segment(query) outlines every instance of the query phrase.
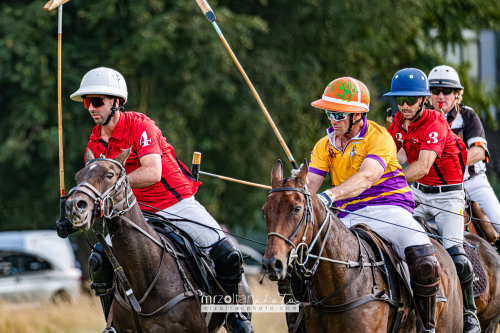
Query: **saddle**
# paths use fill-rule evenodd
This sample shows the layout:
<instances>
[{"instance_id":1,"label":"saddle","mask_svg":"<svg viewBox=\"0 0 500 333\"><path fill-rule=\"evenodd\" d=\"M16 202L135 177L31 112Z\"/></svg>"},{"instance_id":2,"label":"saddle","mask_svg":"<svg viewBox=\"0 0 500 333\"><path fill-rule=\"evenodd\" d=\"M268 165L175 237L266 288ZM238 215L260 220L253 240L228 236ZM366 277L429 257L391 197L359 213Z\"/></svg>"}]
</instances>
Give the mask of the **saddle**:
<instances>
[{"instance_id":1,"label":"saddle","mask_svg":"<svg viewBox=\"0 0 500 333\"><path fill-rule=\"evenodd\" d=\"M166 219L152 218L148 216L148 222L158 234L163 235L166 239L170 240L172 245L184 256L183 260L187 265L194 279L201 290L209 294L213 294L213 291L219 289L213 278L209 278L215 276L215 272L212 264L210 269L203 263L211 263L211 261L207 259L205 255L195 244L191 237L184 231L173 224L168 222Z\"/></svg>"},{"instance_id":2,"label":"saddle","mask_svg":"<svg viewBox=\"0 0 500 333\"><path fill-rule=\"evenodd\" d=\"M472 263L475 276L473 284L474 297L480 296L485 292L487 283L485 270L483 266L480 261L476 251L472 248L468 246L464 246L464 248L466 255ZM425 231L431 234L439 235L437 225L434 219L429 220L425 221L423 219L417 218L416 220L421 224ZM475 242L469 240L464 243L473 246L478 246ZM437 237L432 237L437 241L442 245L442 239ZM469 234L466 230L464 234Z\"/></svg>"}]
</instances>

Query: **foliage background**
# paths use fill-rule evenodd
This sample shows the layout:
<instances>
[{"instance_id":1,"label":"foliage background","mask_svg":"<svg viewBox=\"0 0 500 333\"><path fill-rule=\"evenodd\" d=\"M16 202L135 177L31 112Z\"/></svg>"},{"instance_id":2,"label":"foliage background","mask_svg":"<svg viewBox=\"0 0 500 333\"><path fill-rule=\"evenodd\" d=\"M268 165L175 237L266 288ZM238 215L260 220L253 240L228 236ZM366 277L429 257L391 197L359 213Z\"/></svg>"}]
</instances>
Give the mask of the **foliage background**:
<instances>
[{"instance_id":1,"label":"foliage background","mask_svg":"<svg viewBox=\"0 0 500 333\"><path fill-rule=\"evenodd\" d=\"M202 170L227 176L266 184L270 184L270 171L277 159L288 160L250 91L211 25L202 14L194 0L73 0L64 5L63 30L63 109L65 180L67 190L75 185L73 176L83 165L83 153L94 123L82 104L71 101L69 95L78 89L82 77L90 69L101 66L114 68L124 74L130 95L125 109L142 112L153 118L182 161L189 166L194 151L202 152ZM211 1L220 27L261 96L294 156L299 161L306 157L329 124L323 113L312 108L309 103L319 98L328 83L339 76L353 76L365 82L371 91L372 103L369 118L382 124L386 108L392 105L381 96L389 89L393 74L401 68L416 67L427 73L435 66L445 63L438 49L452 43L463 43L461 29L498 29L500 25L500 3L495 0L294 0L221 0ZM47 13L42 9L44 1L3 0L0 4L0 103L2 110L0 125L0 230L53 228L58 215L57 68L57 10ZM196 197L219 222L227 224L235 231L265 240L265 226L260 211L268 191L200 176L203 185ZM468 79L465 64L457 68L465 87L464 101L480 113L497 100L496 96L488 96L481 85ZM489 172L498 173L500 163L492 163ZM493 128L489 135L499 138Z\"/></svg>"}]
</instances>

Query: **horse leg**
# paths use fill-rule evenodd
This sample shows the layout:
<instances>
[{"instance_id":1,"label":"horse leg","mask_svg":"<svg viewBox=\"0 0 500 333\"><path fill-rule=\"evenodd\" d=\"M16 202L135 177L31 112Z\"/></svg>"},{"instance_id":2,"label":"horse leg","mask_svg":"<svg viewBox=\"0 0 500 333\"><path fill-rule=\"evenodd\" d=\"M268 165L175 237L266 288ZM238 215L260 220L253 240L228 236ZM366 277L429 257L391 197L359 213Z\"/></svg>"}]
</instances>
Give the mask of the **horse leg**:
<instances>
[{"instance_id":1,"label":"horse leg","mask_svg":"<svg viewBox=\"0 0 500 333\"><path fill-rule=\"evenodd\" d=\"M491 320L484 321L480 321L481 325L481 329L483 333L496 333L498 326L499 326L500 316Z\"/></svg>"}]
</instances>

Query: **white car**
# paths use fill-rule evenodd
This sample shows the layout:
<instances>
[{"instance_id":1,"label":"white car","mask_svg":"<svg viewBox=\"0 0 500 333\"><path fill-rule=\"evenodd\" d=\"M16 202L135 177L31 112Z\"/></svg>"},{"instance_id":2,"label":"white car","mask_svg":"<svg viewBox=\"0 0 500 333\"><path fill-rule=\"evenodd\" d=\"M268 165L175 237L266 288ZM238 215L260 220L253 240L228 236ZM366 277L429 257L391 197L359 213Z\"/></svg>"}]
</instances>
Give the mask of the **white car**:
<instances>
[{"instance_id":1,"label":"white car","mask_svg":"<svg viewBox=\"0 0 500 333\"><path fill-rule=\"evenodd\" d=\"M80 291L82 274L70 243L68 239L62 239L58 237L55 231L14 231L12 232L0 232L0 298L17 299L30 299L44 297L52 301L77 299Z\"/></svg>"}]
</instances>

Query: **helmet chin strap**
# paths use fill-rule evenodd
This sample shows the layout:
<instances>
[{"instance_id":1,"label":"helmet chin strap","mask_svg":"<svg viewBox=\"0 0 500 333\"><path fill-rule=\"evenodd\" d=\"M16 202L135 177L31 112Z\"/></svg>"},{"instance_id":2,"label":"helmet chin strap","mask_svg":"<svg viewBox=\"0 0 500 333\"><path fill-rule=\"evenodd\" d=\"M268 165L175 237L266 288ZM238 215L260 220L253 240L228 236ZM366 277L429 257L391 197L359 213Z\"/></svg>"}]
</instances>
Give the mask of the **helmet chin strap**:
<instances>
[{"instance_id":1,"label":"helmet chin strap","mask_svg":"<svg viewBox=\"0 0 500 333\"><path fill-rule=\"evenodd\" d=\"M119 111L124 109L125 108L121 105L120 104L118 108L115 107L116 99L115 97L113 100L113 105L111 109L111 113L110 114L106 120L102 125L103 126L107 125L115 114L115 113L118 109Z\"/></svg>"},{"instance_id":2,"label":"helmet chin strap","mask_svg":"<svg viewBox=\"0 0 500 333\"><path fill-rule=\"evenodd\" d=\"M423 108L424 102L423 100L422 103L421 103L417 112L410 120L410 122L414 122L418 120L420 118L420 114Z\"/></svg>"},{"instance_id":3,"label":"helmet chin strap","mask_svg":"<svg viewBox=\"0 0 500 333\"><path fill-rule=\"evenodd\" d=\"M361 121L366 117L366 113L362 114L361 118L354 122L353 123L353 118L354 114L351 113L349 116L350 121L348 130L345 134L347 135L351 133L352 129L353 126L357 124Z\"/></svg>"}]
</instances>

